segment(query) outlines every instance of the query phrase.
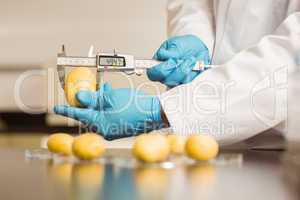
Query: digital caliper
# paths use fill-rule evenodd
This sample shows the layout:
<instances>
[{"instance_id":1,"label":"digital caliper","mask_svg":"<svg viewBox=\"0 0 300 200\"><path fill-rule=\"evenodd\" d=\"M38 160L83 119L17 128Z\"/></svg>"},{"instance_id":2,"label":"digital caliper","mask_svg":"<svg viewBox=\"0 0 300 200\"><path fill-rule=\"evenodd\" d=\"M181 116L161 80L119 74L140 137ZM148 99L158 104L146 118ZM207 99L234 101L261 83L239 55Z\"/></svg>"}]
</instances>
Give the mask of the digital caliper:
<instances>
[{"instance_id":1,"label":"digital caliper","mask_svg":"<svg viewBox=\"0 0 300 200\"><path fill-rule=\"evenodd\" d=\"M162 62L152 59L136 59L133 55L112 53L97 53L96 55L92 55L93 47L91 47L90 52L88 57L72 56L66 56L65 45L62 45L62 49L60 53L57 54L57 69L59 77L59 81L64 89L65 71L65 67L89 67L97 69L97 84L99 84L101 77L101 72L123 72L127 74L134 74L141 75L143 71L156 65ZM198 61L192 70L195 71L202 71L215 66L211 65L206 65L202 62Z\"/></svg>"}]
</instances>

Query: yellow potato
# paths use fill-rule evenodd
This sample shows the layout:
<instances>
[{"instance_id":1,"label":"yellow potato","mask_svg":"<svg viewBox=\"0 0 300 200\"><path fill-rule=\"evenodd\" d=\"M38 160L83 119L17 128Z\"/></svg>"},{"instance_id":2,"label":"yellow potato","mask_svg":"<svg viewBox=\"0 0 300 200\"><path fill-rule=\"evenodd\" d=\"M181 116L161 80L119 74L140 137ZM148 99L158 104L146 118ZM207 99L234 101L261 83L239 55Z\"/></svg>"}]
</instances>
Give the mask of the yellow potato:
<instances>
[{"instance_id":1,"label":"yellow potato","mask_svg":"<svg viewBox=\"0 0 300 200\"><path fill-rule=\"evenodd\" d=\"M217 156L219 148L218 144L213 137L207 135L203 135L199 134L198 135L194 135L189 137L186 142L185 147L185 151L188 156L196 160L208 160L212 159Z\"/></svg>"},{"instance_id":2,"label":"yellow potato","mask_svg":"<svg viewBox=\"0 0 300 200\"><path fill-rule=\"evenodd\" d=\"M170 134L171 135L167 135L168 143L169 141L170 149L171 153L179 155L179 154L183 154L184 152L185 144L185 140L187 140L183 137L178 135Z\"/></svg>"},{"instance_id":3,"label":"yellow potato","mask_svg":"<svg viewBox=\"0 0 300 200\"><path fill-rule=\"evenodd\" d=\"M54 152L52 153L57 153L65 155L71 155L72 153L72 148L73 138L71 135L62 133L58 133L56 134L52 134L48 139L47 144L49 151Z\"/></svg>"},{"instance_id":4,"label":"yellow potato","mask_svg":"<svg viewBox=\"0 0 300 200\"><path fill-rule=\"evenodd\" d=\"M170 151L170 149L167 138L164 136L157 134L143 134L139 136L138 136L135 141L133 147L133 153L136 158L145 162L160 162L166 160L169 155Z\"/></svg>"},{"instance_id":5,"label":"yellow potato","mask_svg":"<svg viewBox=\"0 0 300 200\"><path fill-rule=\"evenodd\" d=\"M65 89L65 95L67 100L71 107L72 106L78 107L82 105L77 101L76 96L75 96L77 92L84 90L92 91L96 91L96 77L92 72L90 69L83 67L78 67L69 72L65 80L65 86L64 91Z\"/></svg>"},{"instance_id":6,"label":"yellow potato","mask_svg":"<svg viewBox=\"0 0 300 200\"><path fill-rule=\"evenodd\" d=\"M90 160L101 157L105 151L105 147L103 138L100 135L92 133L86 133L75 138L73 144L72 148L73 150L73 154L80 159L85 160Z\"/></svg>"}]
</instances>

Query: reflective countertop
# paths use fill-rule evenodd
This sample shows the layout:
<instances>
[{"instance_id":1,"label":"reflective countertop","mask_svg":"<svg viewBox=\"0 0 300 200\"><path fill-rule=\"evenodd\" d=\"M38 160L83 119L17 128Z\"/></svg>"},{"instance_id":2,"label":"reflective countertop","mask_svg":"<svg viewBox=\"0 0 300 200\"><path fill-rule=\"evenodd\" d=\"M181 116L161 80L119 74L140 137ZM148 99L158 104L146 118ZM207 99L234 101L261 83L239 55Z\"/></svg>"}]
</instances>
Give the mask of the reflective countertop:
<instances>
[{"instance_id":1,"label":"reflective countertop","mask_svg":"<svg viewBox=\"0 0 300 200\"><path fill-rule=\"evenodd\" d=\"M38 160L26 159L24 150L9 149L0 149L0 198L8 200L23 199L33 200L38 199L103 199L107 200L114 199L210 199L280 199L298 199L299 195L294 182L289 181L289 176L294 173L282 163L282 151L268 151L238 150L222 152L215 161L208 162L195 162L183 157L171 157L169 161L163 164L144 164L137 162L131 157L130 150L126 149L115 149L107 151L104 161L86 162L76 162L65 160L59 161L51 159Z\"/></svg>"}]
</instances>

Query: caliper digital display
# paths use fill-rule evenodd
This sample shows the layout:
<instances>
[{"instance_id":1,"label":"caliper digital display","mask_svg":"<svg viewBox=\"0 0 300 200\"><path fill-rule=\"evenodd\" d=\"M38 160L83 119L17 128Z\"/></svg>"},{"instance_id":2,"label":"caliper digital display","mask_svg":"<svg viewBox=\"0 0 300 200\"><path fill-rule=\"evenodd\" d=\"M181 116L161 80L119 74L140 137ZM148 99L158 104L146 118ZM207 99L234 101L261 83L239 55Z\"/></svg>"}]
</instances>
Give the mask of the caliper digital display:
<instances>
[{"instance_id":1,"label":"caliper digital display","mask_svg":"<svg viewBox=\"0 0 300 200\"><path fill-rule=\"evenodd\" d=\"M121 67L125 67L126 66L125 57L117 56L113 56L99 55L98 58L98 65L103 66Z\"/></svg>"}]
</instances>

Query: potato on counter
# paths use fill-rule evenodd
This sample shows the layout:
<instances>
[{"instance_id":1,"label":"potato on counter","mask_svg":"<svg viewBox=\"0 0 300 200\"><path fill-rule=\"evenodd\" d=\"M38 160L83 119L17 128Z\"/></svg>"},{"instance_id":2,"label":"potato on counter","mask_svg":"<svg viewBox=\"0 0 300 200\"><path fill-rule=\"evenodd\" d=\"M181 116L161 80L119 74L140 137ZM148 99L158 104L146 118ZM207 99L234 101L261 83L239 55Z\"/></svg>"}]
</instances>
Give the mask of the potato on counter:
<instances>
[{"instance_id":1,"label":"potato on counter","mask_svg":"<svg viewBox=\"0 0 300 200\"><path fill-rule=\"evenodd\" d=\"M188 138L185 145L185 151L188 156L193 159L201 161L204 161L212 159L217 156L219 150L219 146L215 139L211 136L200 134L196 134L198 135L193 135Z\"/></svg>"},{"instance_id":2,"label":"potato on counter","mask_svg":"<svg viewBox=\"0 0 300 200\"><path fill-rule=\"evenodd\" d=\"M93 133L85 133L75 138L72 146L73 154L80 159L85 160L90 160L98 158L102 156L105 151L105 147L104 140L100 135Z\"/></svg>"},{"instance_id":3,"label":"potato on counter","mask_svg":"<svg viewBox=\"0 0 300 200\"><path fill-rule=\"evenodd\" d=\"M151 163L164 161L168 158L170 151L168 140L165 136L158 134L143 134L136 137L132 151L135 157L140 160Z\"/></svg>"},{"instance_id":4,"label":"potato on counter","mask_svg":"<svg viewBox=\"0 0 300 200\"><path fill-rule=\"evenodd\" d=\"M169 134L171 135L167 135L167 138L170 146L170 150L172 154L179 155L183 154L185 150L185 143L186 139L185 137L173 134Z\"/></svg>"},{"instance_id":5,"label":"potato on counter","mask_svg":"<svg viewBox=\"0 0 300 200\"><path fill-rule=\"evenodd\" d=\"M73 136L63 133L55 133L57 134L52 134L48 139L47 144L49 151L60 154L67 155L67 156L72 154L72 150Z\"/></svg>"},{"instance_id":6,"label":"potato on counter","mask_svg":"<svg viewBox=\"0 0 300 200\"><path fill-rule=\"evenodd\" d=\"M65 80L65 87L64 89L66 98L70 106L80 107L81 106L79 102L77 100L75 94L81 90L97 91L96 90L96 76L92 72L90 69L83 67L78 67L76 68L71 70L68 74Z\"/></svg>"}]
</instances>

